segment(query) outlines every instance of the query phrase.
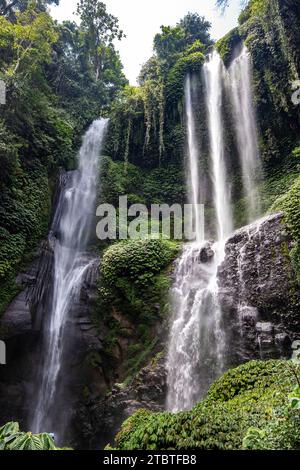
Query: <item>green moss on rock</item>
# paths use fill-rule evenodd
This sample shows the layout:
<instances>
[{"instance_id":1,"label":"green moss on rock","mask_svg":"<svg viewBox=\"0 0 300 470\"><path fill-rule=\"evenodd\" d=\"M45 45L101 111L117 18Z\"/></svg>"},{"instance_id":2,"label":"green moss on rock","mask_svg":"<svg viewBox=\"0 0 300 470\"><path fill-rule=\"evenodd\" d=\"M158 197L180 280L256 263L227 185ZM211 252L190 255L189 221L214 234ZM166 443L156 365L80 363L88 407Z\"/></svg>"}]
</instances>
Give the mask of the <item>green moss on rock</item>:
<instances>
[{"instance_id":1,"label":"green moss on rock","mask_svg":"<svg viewBox=\"0 0 300 470\"><path fill-rule=\"evenodd\" d=\"M288 191L284 195L277 199L271 208L269 212L283 211L288 231L289 231L295 243L295 244L290 253L294 269L295 269L298 274L300 280L300 177L298 177L294 183Z\"/></svg>"},{"instance_id":2,"label":"green moss on rock","mask_svg":"<svg viewBox=\"0 0 300 470\"><path fill-rule=\"evenodd\" d=\"M240 43L241 43L241 39L238 28L235 28L222 38L216 43L216 48L220 55L225 65L228 66L232 58L234 51L236 45Z\"/></svg>"}]
</instances>

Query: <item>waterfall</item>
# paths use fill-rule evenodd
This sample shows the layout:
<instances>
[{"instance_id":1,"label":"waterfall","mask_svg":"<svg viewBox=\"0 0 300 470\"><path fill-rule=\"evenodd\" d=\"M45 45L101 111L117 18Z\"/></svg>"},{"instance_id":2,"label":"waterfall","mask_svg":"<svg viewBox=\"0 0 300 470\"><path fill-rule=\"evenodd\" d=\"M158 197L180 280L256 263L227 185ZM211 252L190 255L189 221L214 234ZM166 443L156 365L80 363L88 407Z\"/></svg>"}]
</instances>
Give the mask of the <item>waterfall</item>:
<instances>
[{"instance_id":1,"label":"waterfall","mask_svg":"<svg viewBox=\"0 0 300 470\"><path fill-rule=\"evenodd\" d=\"M209 60L204 65L203 70L206 88L206 99L208 114L208 121L210 141L210 151L212 166L214 204L216 212L218 241L223 241L229 236L233 229L233 221L230 196L230 187L228 186L225 160L223 126L222 115L223 89L225 74L225 67L218 53L215 51L209 56Z\"/></svg>"},{"instance_id":2,"label":"waterfall","mask_svg":"<svg viewBox=\"0 0 300 470\"><path fill-rule=\"evenodd\" d=\"M219 57L214 53L206 67L205 78L207 91L208 115L211 145L211 157L213 170L214 200L217 217L217 223L219 243L207 242L198 234L196 242L185 246L181 257L177 262L174 285L171 293L173 312L169 338L167 361L167 381L168 389L166 406L168 410L175 412L190 409L206 392L209 384L222 373L224 366L224 355L225 341L222 325L222 314L218 297L217 275L218 267L223 258L225 237L230 234L232 223L229 192L226 186L226 176L223 145L223 136L221 110L222 98L222 85L223 69ZM190 78L186 79L185 94L185 104L188 141L188 153L190 177L187 183L191 185L190 192L193 196L193 203L198 202L200 183L198 169L199 155L197 144Z\"/></svg>"},{"instance_id":3,"label":"waterfall","mask_svg":"<svg viewBox=\"0 0 300 470\"><path fill-rule=\"evenodd\" d=\"M199 169L198 165L199 153L197 142L195 137L196 135L195 121L192 103L192 81L190 75L188 75L185 84L185 109L187 125L187 137L189 177L189 202L193 208L193 219L197 242L203 241L204 237L204 228L201 224L200 213L200 194L199 183L200 185L199 176Z\"/></svg>"},{"instance_id":4,"label":"waterfall","mask_svg":"<svg viewBox=\"0 0 300 470\"><path fill-rule=\"evenodd\" d=\"M228 77L230 81L229 88L233 106L234 123L236 132L239 155L241 163L243 184L246 201L246 206L248 217L248 222L251 222L260 215L261 211L259 194L257 187L261 177L262 172L259 151L256 123L255 114L253 105L252 86L252 67L250 54L245 46L243 46L241 53L233 62L230 67Z\"/></svg>"},{"instance_id":5,"label":"waterfall","mask_svg":"<svg viewBox=\"0 0 300 470\"><path fill-rule=\"evenodd\" d=\"M52 412L56 405L55 400L58 383L62 380L60 375L62 363L66 325L71 308L78 299L83 277L92 263L90 257L84 255L89 239L97 192L99 168L99 157L107 126L107 119L95 120L84 137L82 146L79 153L79 161L78 170L68 173L66 178L65 185L60 195L48 241L52 247L54 255L54 268L52 300L49 316L44 323L42 354L42 370L37 397L37 404L32 426L33 432L51 431L52 422L51 418Z\"/></svg>"},{"instance_id":6,"label":"waterfall","mask_svg":"<svg viewBox=\"0 0 300 470\"><path fill-rule=\"evenodd\" d=\"M201 245L194 243L184 247L183 253L176 266L175 281L172 291L172 301L173 313L172 324L170 332L167 361L167 383L168 387L167 400L167 409L173 412L191 409L195 404L206 392L209 384L223 372L223 354L225 342L222 327L222 314L218 300L217 279L217 269L219 264L217 244L213 246ZM208 262L201 261L201 253L208 249L211 257Z\"/></svg>"}]
</instances>

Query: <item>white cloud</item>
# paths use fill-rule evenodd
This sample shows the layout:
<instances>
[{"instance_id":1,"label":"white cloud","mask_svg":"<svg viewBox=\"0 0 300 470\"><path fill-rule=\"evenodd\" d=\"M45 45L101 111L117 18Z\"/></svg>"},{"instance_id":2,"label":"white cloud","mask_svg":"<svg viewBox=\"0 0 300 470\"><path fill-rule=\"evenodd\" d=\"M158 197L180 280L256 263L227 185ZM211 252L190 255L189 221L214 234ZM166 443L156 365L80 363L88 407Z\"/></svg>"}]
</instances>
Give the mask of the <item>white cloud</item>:
<instances>
[{"instance_id":1,"label":"white cloud","mask_svg":"<svg viewBox=\"0 0 300 470\"><path fill-rule=\"evenodd\" d=\"M124 67L125 74L132 84L135 84L141 65L146 62L152 53L152 47L154 35L159 31L161 25L175 25L183 16L189 12L196 12L206 17L212 24L212 37L217 40L231 29L236 26L239 9L240 0L232 0L231 6L223 17L215 7L215 0L152 0L148 1L142 0L103 0L107 7L108 11L119 18L120 26L124 31L127 37L116 45L120 53ZM74 19L73 14L76 9L77 0L60 0L60 6L51 8L52 15L58 20Z\"/></svg>"}]
</instances>

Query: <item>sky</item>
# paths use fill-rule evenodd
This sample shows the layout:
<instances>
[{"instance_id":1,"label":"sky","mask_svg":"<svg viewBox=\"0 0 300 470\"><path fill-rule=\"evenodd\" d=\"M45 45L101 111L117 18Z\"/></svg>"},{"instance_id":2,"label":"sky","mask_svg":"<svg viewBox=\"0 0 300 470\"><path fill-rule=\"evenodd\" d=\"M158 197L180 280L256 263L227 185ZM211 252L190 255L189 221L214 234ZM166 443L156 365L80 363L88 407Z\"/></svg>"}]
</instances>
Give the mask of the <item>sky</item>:
<instances>
[{"instance_id":1,"label":"sky","mask_svg":"<svg viewBox=\"0 0 300 470\"><path fill-rule=\"evenodd\" d=\"M239 13L239 8L240 0L232 0L231 5L223 16L215 7L215 0L104 0L103 1L107 6L108 12L118 17L120 26L127 37L115 45L119 51L124 67L124 72L132 85L136 85L136 80L142 65L151 57L153 49L153 38L160 30L160 25L175 25L183 16L189 12L196 12L205 17L212 23L212 27L211 34L213 39L219 39L237 25L237 20ZM76 9L77 0L60 0L60 5L51 7L52 16L59 21L70 19L76 19L73 15Z\"/></svg>"}]
</instances>

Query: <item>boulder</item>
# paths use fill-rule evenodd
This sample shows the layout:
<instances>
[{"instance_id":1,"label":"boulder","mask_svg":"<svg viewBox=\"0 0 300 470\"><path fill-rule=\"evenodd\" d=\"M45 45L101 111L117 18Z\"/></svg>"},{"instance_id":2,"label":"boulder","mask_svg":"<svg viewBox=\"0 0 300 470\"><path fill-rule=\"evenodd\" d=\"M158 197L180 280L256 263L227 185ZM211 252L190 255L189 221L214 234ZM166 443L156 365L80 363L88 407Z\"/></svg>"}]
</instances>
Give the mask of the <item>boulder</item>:
<instances>
[{"instance_id":1,"label":"boulder","mask_svg":"<svg viewBox=\"0 0 300 470\"><path fill-rule=\"evenodd\" d=\"M282 213L273 214L235 232L227 241L225 247L225 258L218 271L219 296L224 318L224 325L227 330L227 341L230 345L230 363L234 365L240 361L257 358L282 357L290 358L292 354L291 343L299 337L300 331L300 319L299 315L300 301L300 287L290 259L289 253L293 246L293 241L286 230Z\"/></svg>"},{"instance_id":2,"label":"boulder","mask_svg":"<svg viewBox=\"0 0 300 470\"><path fill-rule=\"evenodd\" d=\"M208 242L201 248L199 258L201 263L206 263L211 262L215 255L215 253L213 249L213 244L210 242Z\"/></svg>"}]
</instances>

